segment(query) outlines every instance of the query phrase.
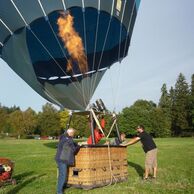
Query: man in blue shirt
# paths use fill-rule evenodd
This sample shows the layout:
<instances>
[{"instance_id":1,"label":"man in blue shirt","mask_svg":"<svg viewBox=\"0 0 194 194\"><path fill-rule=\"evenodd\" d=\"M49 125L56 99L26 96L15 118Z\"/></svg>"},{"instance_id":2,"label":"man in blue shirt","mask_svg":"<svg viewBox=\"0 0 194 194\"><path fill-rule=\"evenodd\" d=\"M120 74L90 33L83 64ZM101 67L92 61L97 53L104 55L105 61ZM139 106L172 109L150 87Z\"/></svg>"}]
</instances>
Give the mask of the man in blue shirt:
<instances>
[{"instance_id":1,"label":"man in blue shirt","mask_svg":"<svg viewBox=\"0 0 194 194\"><path fill-rule=\"evenodd\" d=\"M80 147L80 146L76 144L73 140L74 134L75 134L75 130L73 128L69 128L62 136L61 134L59 141L57 151L55 158L58 168L59 173L58 177L57 190L57 194L62 194L64 185L66 182L67 178L67 174L68 166L74 165L75 159L75 155L78 151Z\"/></svg>"}]
</instances>

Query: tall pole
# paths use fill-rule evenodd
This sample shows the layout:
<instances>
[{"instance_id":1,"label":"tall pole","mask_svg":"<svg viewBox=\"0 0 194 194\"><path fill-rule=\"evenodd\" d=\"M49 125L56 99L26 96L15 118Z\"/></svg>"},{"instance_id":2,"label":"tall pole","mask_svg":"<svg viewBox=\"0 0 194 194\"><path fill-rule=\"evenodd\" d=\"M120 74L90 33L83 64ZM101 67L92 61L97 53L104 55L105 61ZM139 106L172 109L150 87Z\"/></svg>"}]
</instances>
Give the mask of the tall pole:
<instances>
[{"instance_id":1,"label":"tall pole","mask_svg":"<svg viewBox=\"0 0 194 194\"><path fill-rule=\"evenodd\" d=\"M118 126L117 123L115 124L116 128L117 136L120 142L121 142L121 139Z\"/></svg>"},{"instance_id":2,"label":"tall pole","mask_svg":"<svg viewBox=\"0 0 194 194\"><path fill-rule=\"evenodd\" d=\"M115 121L115 125L117 136L120 142L121 142L121 139L118 125L117 124L117 118L115 113L114 112L112 116Z\"/></svg>"},{"instance_id":3,"label":"tall pole","mask_svg":"<svg viewBox=\"0 0 194 194\"><path fill-rule=\"evenodd\" d=\"M95 145L96 144L94 134L94 127L93 123L94 121L92 111L90 111L90 127L92 139L92 144Z\"/></svg>"},{"instance_id":4,"label":"tall pole","mask_svg":"<svg viewBox=\"0 0 194 194\"><path fill-rule=\"evenodd\" d=\"M66 131L69 127L72 119L72 111L69 112L69 117L67 122L66 125Z\"/></svg>"}]
</instances>

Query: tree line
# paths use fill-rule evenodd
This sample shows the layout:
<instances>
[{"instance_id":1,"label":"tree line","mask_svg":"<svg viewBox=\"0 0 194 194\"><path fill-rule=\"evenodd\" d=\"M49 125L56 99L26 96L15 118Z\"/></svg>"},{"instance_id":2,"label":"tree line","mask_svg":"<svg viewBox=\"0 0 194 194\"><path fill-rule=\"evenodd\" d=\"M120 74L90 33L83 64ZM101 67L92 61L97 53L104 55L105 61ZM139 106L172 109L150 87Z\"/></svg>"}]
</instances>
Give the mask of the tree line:
<instances>
[{"instance_id":1,"label":"tree line","mask_svg":"<svg viewBox=\"0 0 194 194\"><path fill-rule=\"evenodd\" d=\"M125 133L129 136L133 136L136 132L135 129L137 125L142 124L145 126L146 130L155 137L184 136L194 136L194 74L192 75L190 84L188 84L183 74L181 72L177 79L174 87L171 87L168 91L166 83L161 86L161 95L158 105L152 101L142 100L137 100L131 107L125 107L122 111L117 114L119 130ZM57 110L51 103L47 103L42 107L42 111L37 113L31 108L26 109L28 110L23 111L18 107L15 106L10 108L0 104L0 136L2 137L10 134L15 137L26 137L37 134L43 136L57 136L61 134L66 127L69 116L68 110ZM90 131L87 116L74 115L72 121L71 126L77 129L77 135L85 137L90 136ZM113 119L109 116L105 116L106 122L107 122L106 129L110 128ZM113 130L112 136L116 135Z\"/></svg>"}]
</instances>

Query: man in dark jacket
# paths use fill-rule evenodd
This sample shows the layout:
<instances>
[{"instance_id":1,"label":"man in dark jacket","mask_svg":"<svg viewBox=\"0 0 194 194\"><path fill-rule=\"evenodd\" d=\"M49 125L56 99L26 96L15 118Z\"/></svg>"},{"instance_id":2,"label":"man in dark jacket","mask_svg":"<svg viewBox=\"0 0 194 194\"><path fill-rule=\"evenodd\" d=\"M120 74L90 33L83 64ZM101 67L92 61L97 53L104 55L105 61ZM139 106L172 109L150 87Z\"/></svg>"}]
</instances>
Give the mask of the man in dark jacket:
<instances>
[{"instance_id":1,"label":"man in dark jacket","mask_svg":"<svg viewBox=\"0 0 194 194\"><path fill-rule=\"evenodd\" d=\"M145 163L145 169L144 180L147 180L150 172L153 170L153 176L154 180L156 178L157 170L157 147L152 137L148 133L144 131L144 127L143 125L139 125L136 129L138 133L138 136L134 138L130 141L127 143L122 144L120 145L126 146L131 145L138 142L139 141L141 141L143 149L146 154Z\"/></svg>"},{"instance_id":2,"label":"man in dark jacket","mask_svg":"<svg viewBox=\"0 0 194 194\"><path fill-rule=\"evenodd\" d=\"M79 149L79 145L77 145L74 141L73 143L73 139L75 132L76 131L72 128L69 128L66 133L60 136L57 151L55 158L58 168L58 173L59 171L58 177L57 190L57 194L62 194L64 185L66 182L67 178L67 174L68 166L74 165L75 159L75 155L78 151Z\"/></svg>"}]
</instances>

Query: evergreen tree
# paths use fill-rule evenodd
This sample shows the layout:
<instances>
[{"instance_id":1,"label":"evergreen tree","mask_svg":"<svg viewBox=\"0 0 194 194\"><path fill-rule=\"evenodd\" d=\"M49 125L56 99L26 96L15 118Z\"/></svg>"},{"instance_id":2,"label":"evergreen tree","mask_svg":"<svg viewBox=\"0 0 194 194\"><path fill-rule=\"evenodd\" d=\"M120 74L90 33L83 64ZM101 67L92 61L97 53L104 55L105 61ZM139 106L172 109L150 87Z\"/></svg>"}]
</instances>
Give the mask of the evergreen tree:
<instances>
[{"instance_id":1,"label":"evergreen tree","mask_svg":"<svg viewBox=\"0 0 194 194\"><path fill-rule=\"evenodd\" d=\"M194 73L191 78L191 82L190 95L190 123L191 129L194 133Z\"/></svg>"},{"instance_id":2,"label":"evergreen tree","mask_svg":"<svg viewBox=\"0 0 194 194\"><path fill-rule=\"evenodd\" d=\"M174 106L175 98L175 91L173 87L171 85L170 91L169 89L170 103L170 112L171 124L171 128L170 126L171 130L171 135L174 135L174 125L173 118L175 118L174 112L175 113L176 112L175 109L175 104Z\"/></svg>"},{"instance_id":3,"label":"evergreen tree","mask_svg":"<svg viewBox=\"0 0 194 194\"><path fill-rule=\"evenodd\" d=\"M171 111L172 113L172 109L174 105L175 99L175 91L173 87L171 87L169 91L170 103Z\"/></svg>"},{"instance_id":4,"label":"evergreen tree","mask_svg":"<svg viewBox=\"0 0 194 194\"><path fill-rule=\"evenodd\" d=\"M173 96L172 101L173 105L172 106L172 127L173 133L175 136L180 135L183 131L188 130L189 126L189 121L188 123L189 117L189 88L188 84L185 79L184 75L181 73L180 73L176 82Z\"/></svg>"},{"instance_id":5,"label":"evergreen tree","mask_svg":"<svg viewBox=\"0 0 194 194\"><path fill-rule=\"evenodd\" d=\"M167 117L169 117L169 120L171 120L170 118L171 108L171 104L170 95L167 90L166 84L163 84L162 88L161 89L161 93L162 93L159 101L159 105L158 105L162 110Z\"/></svg>"},{"instance_id":6,"label":"evergreen tree","mask_svg":"<svg viewBox=\"0 0 194 194\"><path fill-rule=\"evenodd\" d=\"M158 108L155 112L155 116L154 114L155 119L156 123L158 123L158 125L156 124L155 126L154 122L153 123L154 129L158 129L157 128L159 129L155 131L157 133L154 135L159 136L168 136L172 133L170 133L171 129L171 120L172 122L171 112L172 105L171 98L171 94L168 93L167 89L166 84L163 84L162 88L161 89L161 93L162 93L160 98ZM161 123L159 127L159 125L161 118L163 118ZM172 93L172 89L171 87L171 91ZM159 118L159 119L157 118L158 116Z\"/></svg>"},{"instance_id":7,"label":"evergreen tree","mask_svg":"<svg viewBox=\"0 0 194 194\"><path fill-rule=\"evenodd\" d=\"M158 108L153 109L151 113L150 114L150 118L151 118L150 120L152 129L151 130L151 134L155 137L167 137L171 135L171 123L168 116L164 113L163 109L158 107Z\"/></svg>"},{"instance_id":8,"label":"evergreen tree","mask_svg":"<svg viewBox=\"0 0 194 194\"><path fill-rule=\"evenodd\" d=\"M163 84L162 88L161 89L161 94L162 92L159 102L159 107L164 108L168 107L167 106L168 96L169 98L166 84Z\"/></svg>"},{"instance_id":9,"label":"evergreen tree","mask_svg":"<svg viewBox=\"0 0 194 194\"><path fill-rule=\"evenodd\" d=\"M193 96L194 98L194 74L192 74L191 81L191 96Z\"/></svg>"}]
</instances>

